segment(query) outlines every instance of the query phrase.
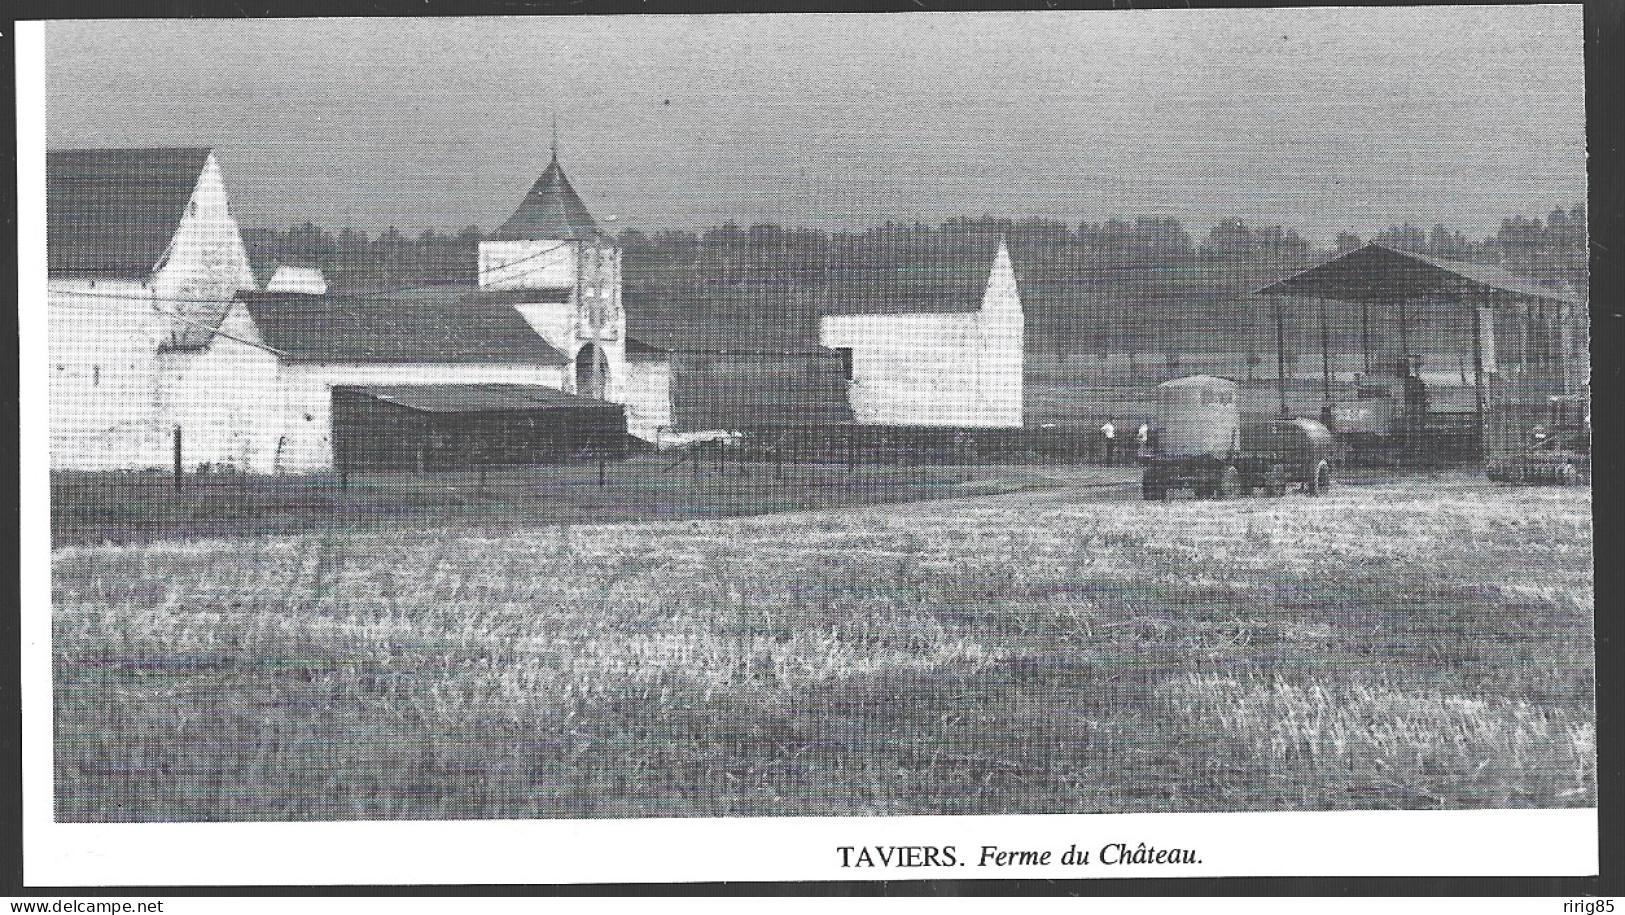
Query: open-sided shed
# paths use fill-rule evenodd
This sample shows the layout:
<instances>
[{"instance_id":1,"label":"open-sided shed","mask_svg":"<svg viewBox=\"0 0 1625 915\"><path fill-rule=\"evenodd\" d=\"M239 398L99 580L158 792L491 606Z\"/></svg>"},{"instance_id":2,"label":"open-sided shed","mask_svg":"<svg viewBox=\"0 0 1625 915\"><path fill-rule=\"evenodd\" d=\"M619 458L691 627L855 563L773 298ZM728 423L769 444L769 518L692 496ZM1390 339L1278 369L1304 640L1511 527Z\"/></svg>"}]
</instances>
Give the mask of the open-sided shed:
<instances>
[{"instance_id":1,"label":"open-sided shed","mask_svg":"<svg viewBox=\"0 0 1625 915\"><path fill-rule=\"evenodd\" d=\"M1421 325L1424 315L1441 307L1470 321L1473 357L1473 387L1484 450L1490 458L1516 453L1529 446L1530 431L1541 424L1553 398L1586 394L1589 383L1588 323L1584 303L1575 295L1489 265L1452 261L1403 251L1372 243L1258 290L1259 295L1299 297L1317 301L1324 328L1327 301L1350 303L1358 308L1363 348L1392 351L1401 358L1418 351L1417 343L1429 330ZM1371 342L1373 333L1388 337L1398 345Z\"/></svg>"},{"instance_id":2,"label":"open-sided shed","mask_svg":"<svg viewBox=\"0 0 1625 915\"><path fill-rule=\"evenodd\" d=\"M340 470L453 470L484 466L511 466L544 463L581 455L623 455L628 444L623 405L571 395L545 386L507 384L448 384L432 385L342 386L332 389L334 462Z\"/></svg>"}]
</instances>

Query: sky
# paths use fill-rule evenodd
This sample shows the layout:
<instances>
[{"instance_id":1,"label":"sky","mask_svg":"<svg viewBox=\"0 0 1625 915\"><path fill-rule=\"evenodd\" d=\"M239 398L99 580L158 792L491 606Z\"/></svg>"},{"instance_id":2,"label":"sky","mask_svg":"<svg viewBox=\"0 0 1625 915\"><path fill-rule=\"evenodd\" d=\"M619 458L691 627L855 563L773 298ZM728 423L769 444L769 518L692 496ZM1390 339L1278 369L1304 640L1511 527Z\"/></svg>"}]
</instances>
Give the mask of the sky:
<instances>
[{"instance_id":1,"label":"sky","mask_svg":"<svg viewBox=\"0 0 1625 915\"><path fill-rule=\"evenodd\" d=\"M547 163L555 115L562 165L600 222L649 230L767 221L832 229L986 214L1096 221L1151 213L1181 218L1197 237L1221 218L1295 227L1323 245L1344 229L1367 235L1396 223L1446 224L1482 238L1510 214L1538 215L1583 201L1586 191L1581 7L1571 6L1346 9L397 19L53 21L46 26L46 124L50 146L214 146L240 219L247 226L317 225L411 232L500 226Z\"/></svg>"}]
</instances>

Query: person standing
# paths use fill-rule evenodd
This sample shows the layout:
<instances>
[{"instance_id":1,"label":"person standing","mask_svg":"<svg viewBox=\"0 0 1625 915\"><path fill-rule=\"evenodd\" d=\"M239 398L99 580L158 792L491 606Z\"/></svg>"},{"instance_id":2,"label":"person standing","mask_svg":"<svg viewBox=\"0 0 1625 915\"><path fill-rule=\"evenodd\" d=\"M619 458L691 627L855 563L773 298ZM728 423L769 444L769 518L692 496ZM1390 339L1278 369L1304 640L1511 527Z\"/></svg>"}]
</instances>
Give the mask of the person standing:
<instances>
[{"instance_id":1,"label":"person standing","mask_svg":"<svg viewBox=\"0 0 1625 915\"><path fill-rule=\"evenodd\" d=\"M1136 437L1137 441L1137 455L1141 457L1149 457L1149 427L1147 423L1142 422L1138 428Z\"/></svg>"},{"instance_id":2,"label":"person standing","mask_svg":"<svg viewBox=\"0 0 1625 915\"><path fill-rule=\"evenodd\" d=\"M1105 466L1113 466L1115 462L1116 442L1116 431L1113 419L1108 419L1101 427L1101 433L1103 445L1104 459Z\"/></svg>"}]
</instances>

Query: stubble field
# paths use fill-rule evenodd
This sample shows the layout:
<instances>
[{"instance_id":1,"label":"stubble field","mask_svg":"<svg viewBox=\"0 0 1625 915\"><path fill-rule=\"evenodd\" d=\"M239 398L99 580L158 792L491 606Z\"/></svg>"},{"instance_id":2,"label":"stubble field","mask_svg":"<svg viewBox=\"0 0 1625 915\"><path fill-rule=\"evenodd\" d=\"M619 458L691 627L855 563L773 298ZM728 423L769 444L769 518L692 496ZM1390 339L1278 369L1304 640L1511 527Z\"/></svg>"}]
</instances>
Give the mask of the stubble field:
<instances>
[{"instance_id":1,"label":"stubble field","mask_svg":"<svg viewBox=\"0 0 1625 915\"><path fill-rule=\"evenodd\" d=\"M53 553L56 818L69 821L949 814L1595 805L1590 491L1492 488L1464 474L1335 489L1331 497L1141 504L1070 489L733 519L520 528L473 536L467 528L380 533L333 528L294 536L62 547Z\"/></svg>"}]
</instances>

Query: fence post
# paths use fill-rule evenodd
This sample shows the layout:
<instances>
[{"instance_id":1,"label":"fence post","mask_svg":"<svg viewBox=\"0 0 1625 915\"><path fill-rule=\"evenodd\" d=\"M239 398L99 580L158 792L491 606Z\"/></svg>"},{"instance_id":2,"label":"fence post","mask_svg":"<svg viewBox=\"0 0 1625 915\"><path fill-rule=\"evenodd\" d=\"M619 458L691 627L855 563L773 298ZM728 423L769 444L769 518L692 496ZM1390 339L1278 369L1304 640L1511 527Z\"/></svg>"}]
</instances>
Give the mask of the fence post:
<instances>
[{"instance_id":1,"label":"fence post","mask_svg":"<svg viewBox=\"0 0 1625 915\"><path fill-rule=\"evenodd\" d=\"M604 450L600 450L598 454L598 485L601 489L606 486L606 459Z\"/></svg>"},{"instance_id":2,"label":"fence post","mask_svg":"<svg viewBox=\"0 0 1625 915\"><path fill-rule=\"evenodd\" d=\"M173 462L174 488L177 493L182 489L183 468L182 443L182 428L177 424L173 430Z\"/></svg>"}]
</instances>

